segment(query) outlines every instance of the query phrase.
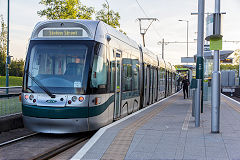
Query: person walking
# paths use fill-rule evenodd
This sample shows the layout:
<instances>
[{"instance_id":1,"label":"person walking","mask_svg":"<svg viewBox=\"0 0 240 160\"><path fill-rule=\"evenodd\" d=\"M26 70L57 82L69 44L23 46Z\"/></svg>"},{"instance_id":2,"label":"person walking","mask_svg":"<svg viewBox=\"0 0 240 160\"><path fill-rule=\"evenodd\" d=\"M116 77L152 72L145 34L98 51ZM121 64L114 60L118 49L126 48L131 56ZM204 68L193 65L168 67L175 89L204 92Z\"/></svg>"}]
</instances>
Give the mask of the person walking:
<instances>
[{"instance_id":1,"label":"person walking","mask_svg":"<svg viewBox=\"0 0 240 160\"><path fill-rule=\"evenodd\" d=\"M189 83L190 85L188 78L187 80L187 76L185 76L182 82L183 89L184 99L185 99L186 95L188 99L188 89Z\"/></svg>"}]
</instances>

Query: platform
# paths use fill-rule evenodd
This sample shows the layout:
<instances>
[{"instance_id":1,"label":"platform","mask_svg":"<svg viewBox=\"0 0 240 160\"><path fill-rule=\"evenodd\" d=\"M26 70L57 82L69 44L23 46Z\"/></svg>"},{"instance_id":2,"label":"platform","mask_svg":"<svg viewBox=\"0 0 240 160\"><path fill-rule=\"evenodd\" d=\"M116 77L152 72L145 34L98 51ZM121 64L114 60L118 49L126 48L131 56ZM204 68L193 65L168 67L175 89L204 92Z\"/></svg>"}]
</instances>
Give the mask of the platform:
<instances>
[{"instance_id":1,"label":"platform","mask_svg":"<svg viewBox=\"0 0 240 160\"><path fill-rule=\"evenodd\" d=\"M240 104L222 95L221 98L221 111L220 134L211 134L211 109L209 104L204 104L204 113L201 114L201 124L199 128L195 128L194 118L192 117L191 110L191 99L183 99L182 93L178 93L174 95L132 115L118 121L99 130L89 141L72 159L87 159L114 159L119 160L123 159L130 160L130 159L137 160L144 159L148 160L163 159L214 159L218 160L223 159L240 159Z\"/></svg>"}]
</instances>

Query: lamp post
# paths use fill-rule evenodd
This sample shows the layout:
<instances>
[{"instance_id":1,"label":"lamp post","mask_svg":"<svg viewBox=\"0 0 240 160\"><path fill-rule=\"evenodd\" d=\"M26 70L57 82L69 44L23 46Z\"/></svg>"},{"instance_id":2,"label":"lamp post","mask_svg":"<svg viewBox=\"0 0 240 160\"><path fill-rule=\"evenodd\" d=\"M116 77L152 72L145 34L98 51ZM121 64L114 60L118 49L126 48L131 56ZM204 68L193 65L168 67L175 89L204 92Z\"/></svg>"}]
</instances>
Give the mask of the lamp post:
<instances>
[{"instance_id":1,"label":"lamp post","mask_svg":"<svg viewBox=\"0 0 240 160\"><path fill-rule=\"evenodd\" d=\"M187 20L177 20L183 22L187 22L187 58L188 56L188 35L189 21Z\"/></svg>"}]
</instances>

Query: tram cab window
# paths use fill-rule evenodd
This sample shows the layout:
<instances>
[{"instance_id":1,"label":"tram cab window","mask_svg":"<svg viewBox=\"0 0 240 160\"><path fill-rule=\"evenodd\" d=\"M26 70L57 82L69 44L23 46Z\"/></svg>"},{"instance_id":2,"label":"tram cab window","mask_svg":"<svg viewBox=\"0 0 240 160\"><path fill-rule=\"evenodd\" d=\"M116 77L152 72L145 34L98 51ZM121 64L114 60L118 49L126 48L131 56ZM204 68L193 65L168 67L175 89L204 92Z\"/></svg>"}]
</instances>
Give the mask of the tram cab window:
<instances>
[{"instance_id":1,"label":"tram cab window","mask_svg":"<svg viewBox=\"0 0 240 160\"><path fill-rule=\"evenodd\" d=\"M41 41L36 41L38 42L33 42L28 51L29 59L27 62L26 66L28 66L26 69L26 84L27 88L37 93L41 93L44 92L39 85L35 83L38 82L43 86L46 87L53 93L76 93L81 94L85 93L86 85L87 84L84 80L88 77L88 72L86 71L88 63L87 58L88 52L91 53L91 46L93 46L93 43L88 42L80 44L73 42L53 41L49 42ZM28 78L31 76L33 78Z\"/></svg>"},{"instance_id":2,"label":"tram cab window","mask_svg":"<svg viewBox=\"0 0 240 160\"><path fill-rule=\"evenodd\" d=\"M91 83L90 83L91 88L102 89L106 89L107 85L107 74L108 66L106 56L106 50L104 45L97 45L95 48L94 58L93 62L91 78Z\"/></svg>"}]
</instances>

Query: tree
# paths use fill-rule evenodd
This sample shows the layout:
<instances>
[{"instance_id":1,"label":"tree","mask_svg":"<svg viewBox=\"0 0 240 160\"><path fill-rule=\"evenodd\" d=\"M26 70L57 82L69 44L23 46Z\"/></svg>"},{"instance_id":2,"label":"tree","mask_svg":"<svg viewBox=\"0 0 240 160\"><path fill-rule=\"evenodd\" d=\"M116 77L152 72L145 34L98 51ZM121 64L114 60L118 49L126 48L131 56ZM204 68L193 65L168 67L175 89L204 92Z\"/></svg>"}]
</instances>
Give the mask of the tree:
<instances>
[{"instance_id":1,"label":"tree","mask_svg":"<svg viewBox=\"0 0 240 160\"><path fill-rule=\"evenodd\" d=\"M12 76L22 77L24 72L24 61L23 59L17 60L17 59L15 60L13 59L10 65L9 70L9 75Z\"/></svg>"},{"instance_id":2,"label":"tree","mask_svg":"<svg viewBox=\"0 0 240 160\"><path fill-rule=\"evenodd\" d=\"M96 13L96 19L104 22L115 28L118 28L116 27L120 28L120 22L119 24L120 16L119 12L114 12L112 9L111 11L108 3L109 2L105 1L107 2L102 5L103 9L102 9Z\"/></svg>"},{"instance_id":3,"label":"tree","mask_svg":"<svg viewBox=\"0 0 240 160\"><path fill-rule=\"evenodd\" d=\"M1 76L5 75L6 72L5 71L6 60L7 44L7 28L5 23L4 22L3 17L4 16L0 15L1 26L0 27L0 75L3 75Z\"/></svg>"},{"instance_id":4,"label":"tree","mask_svg":"<svg viewBox=\"0 0 240 160\"><path fill-rule=\"evenodd\" d=\"M233 60L234 64L239 64L240 53L240 49L238 49L234 51L233 56L234 54L234 59Z\"/></svg>"},{"instance_id":5,"label":"tree","mask_svg":"<svg viewBox=\"0 0 240 160\"><path fill-rule=\"evenodd\" d=\"M84 5L78 0L41 0L39 3L43 5L45 5L46 9L38 11L37 14L42 17L42 16L46 16L48 20L49 19L51 20L56 19L92 19L92 16L95 12L93 7L88 7Z\"/></svg>"}]
</instances>

